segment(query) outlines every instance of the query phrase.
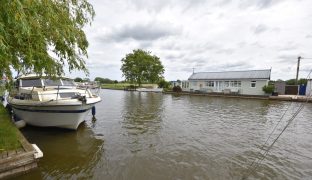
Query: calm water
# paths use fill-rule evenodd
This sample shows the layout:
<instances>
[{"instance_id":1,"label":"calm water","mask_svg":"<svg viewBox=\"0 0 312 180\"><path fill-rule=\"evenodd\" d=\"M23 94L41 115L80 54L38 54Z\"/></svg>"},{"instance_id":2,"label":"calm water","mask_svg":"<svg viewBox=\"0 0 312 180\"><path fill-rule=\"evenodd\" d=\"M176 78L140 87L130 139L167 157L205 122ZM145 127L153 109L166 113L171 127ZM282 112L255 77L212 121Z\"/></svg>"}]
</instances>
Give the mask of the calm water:
<instances>
[{"instance_id":1,"label":"calm water","mask_svg":"<svg viewBox=\"0 0 312 180\"><path fill-rule=\"evenodd\" d=\"M254 159L259 156L259 150L284 111L289 107L286 117L290 116L300 104L296 103L274 101L220 98L193 96L177 96L161 94L102 90L101 95L103 101L97 105L97 121L92 122L92 117L88 115L86 123L80 126L78 131L28 127L23 129L24 134L30 142L38 145L44 151L44 157L40 160L38 169L26 175L18 177L18 179L124 179L130 180L162 179L241 179L248 171L247 169ZM248 179L312 179L312 104L307 104L295 120L277 142L256 172L250 175ZM277 132L285 125L287 119L283 120Z\"/></svg>"}]
</instances>

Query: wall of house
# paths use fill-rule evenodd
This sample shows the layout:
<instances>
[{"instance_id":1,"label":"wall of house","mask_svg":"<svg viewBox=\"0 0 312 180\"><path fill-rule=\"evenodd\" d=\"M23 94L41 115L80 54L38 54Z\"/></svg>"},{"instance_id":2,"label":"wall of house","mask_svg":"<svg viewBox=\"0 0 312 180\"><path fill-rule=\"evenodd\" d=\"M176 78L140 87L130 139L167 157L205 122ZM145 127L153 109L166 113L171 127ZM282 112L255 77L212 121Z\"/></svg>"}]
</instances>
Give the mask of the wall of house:
<instances>
[{"instance_id":1,"label":"wall of house","mask_svg":"<svg viewBox=\"0 0 312 180\"><path fill-rule=\"evenodd\" d=\"M208 87L206 82L209 81L194 81L190 80L189 83L189 91L194 91L209 92L221 92L225 89L228 89L232 91L230 92L238 92L239 94L250 95L265 95L265 94L262 89L263 87L264 86L268 84L268 80L255 80L255 87L251 87L252 80L236 80L241 82L241 86L239 87L222 87L220 91L220 89L216 88L216 81L214 81L214 87Z\"/></svg>"},{"instance_id":2,"label":"wall of house","mask_svg":"<svg viewBox=\"0 0 312 180\"><path fill-rule=\"evenodd\" d=\"M241 91L240 94L253 95L265 95L264 91L262 90L263 86L268 85L268 80L255 80L256 82L256 87L251 87L251 81L249 80L244 80L246 81L242 81Z\"/></svg>"}]
</instances>

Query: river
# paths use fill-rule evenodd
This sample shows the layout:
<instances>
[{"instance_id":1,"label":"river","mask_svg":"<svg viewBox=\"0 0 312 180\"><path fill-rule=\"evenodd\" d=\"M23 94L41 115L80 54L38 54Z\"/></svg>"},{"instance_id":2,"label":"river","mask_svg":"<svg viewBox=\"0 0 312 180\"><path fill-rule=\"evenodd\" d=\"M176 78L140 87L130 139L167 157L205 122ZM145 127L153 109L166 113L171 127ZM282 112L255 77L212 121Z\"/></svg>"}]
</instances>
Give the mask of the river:
<instances>
[{"instance_id":1,"label":"river","mask_svg":"<svg viewBox=\"0 0 312 180\"><path fill-rule=\"evenodd\" d=\"M123 179L131 180L160 179L242 179L246 174L250 174L247 179L310 179L312 175L312 104L307 104L294 121L281 136L255 171L249 168L252 162L260 156L260 149L283 114L287 110L284 118L280 123L272 137L276 137L300 103L263 100L194 96L178 96L156 93L145 93L108 90L101 90L102 102L96 105L97 121L92 121L92 115L88 116L86 122L82 124L77 131L72 131L54 128L38 128L28 126L21 131L31 143L36 143L45 155L39 162L39 168L27 174L17 177L19 179Z\"/></svg>"}]
</instances>

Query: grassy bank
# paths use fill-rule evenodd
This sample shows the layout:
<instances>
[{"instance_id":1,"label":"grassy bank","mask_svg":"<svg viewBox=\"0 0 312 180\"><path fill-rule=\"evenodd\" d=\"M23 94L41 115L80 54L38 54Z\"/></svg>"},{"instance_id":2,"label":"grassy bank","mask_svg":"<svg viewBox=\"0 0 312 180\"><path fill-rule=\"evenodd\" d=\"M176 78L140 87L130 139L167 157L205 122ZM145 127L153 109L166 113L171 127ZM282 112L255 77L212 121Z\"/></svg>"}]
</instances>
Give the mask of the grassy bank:
<instances>
[{"instance_id":1,"label":"grassy bank","mask_svg":"<svg viewBox=\"0 0 312 180\"><path fill-rule=\"evenodd\" d=\"M131 86L129 85L133 85L134 84L124 83L120 83L116 84L102 84L101 87L107 89L111 89L122 90L126 87ZM143 84L140 86L145 87L150 87L156 84Z\"/></svg>"},{"instance_id":2,"label":"grassy bank","mask_svg":"<svg viewBox=\"0 0 312 180\"><path fill-rule=\"evenodd\" d=\"M13 150L18 148L22 146L21 145L19 141L19 135L18 130L12 122L10 116L5 108L4 108L2 104L0 104L0 152L9 150Z\"/></svg>"}]
</instances>

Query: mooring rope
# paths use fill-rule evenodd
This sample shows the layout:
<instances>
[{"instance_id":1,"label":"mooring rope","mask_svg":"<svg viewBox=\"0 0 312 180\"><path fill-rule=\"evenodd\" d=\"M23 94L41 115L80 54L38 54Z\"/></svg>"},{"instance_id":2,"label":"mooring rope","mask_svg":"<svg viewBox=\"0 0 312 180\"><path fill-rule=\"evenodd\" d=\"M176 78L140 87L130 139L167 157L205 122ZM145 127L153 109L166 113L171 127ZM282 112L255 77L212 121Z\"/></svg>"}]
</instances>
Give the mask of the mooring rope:
<instances>
[{"instance_id":1,"label":"mooring rope","mask_svg":"<svg viewBox=\"0 0 312 180\"><path fill-rule=\"evenodd\" d=\"M291 103L283 114L278 122L273 129L269 136L265 142L261 147L260 151L259 152L261 157L260 158L256 158L251 164L247 170L249 171L245 177L244 175L242 179L247 179L251 174L255 172L258 167L266 157L273 146L277 141L283 133L304 107L308 102L312 95L312 93L310 93L309 96L307 96L305 103L302 103L296 111L288 121L286 125L278 135L267 149L262 154L262 150L265 146L275 131L277 127L284 117L285 115L292 103ZM308 79L309 78L311 73L312 73L312 69L311 69L306 79ZM254 168L253 166L254 164Z\"/></svg>"}]
</instances>

